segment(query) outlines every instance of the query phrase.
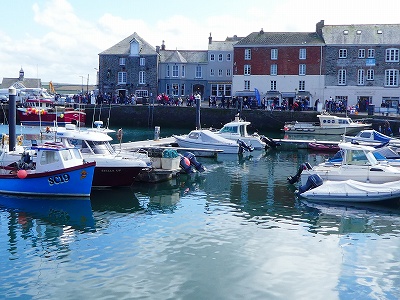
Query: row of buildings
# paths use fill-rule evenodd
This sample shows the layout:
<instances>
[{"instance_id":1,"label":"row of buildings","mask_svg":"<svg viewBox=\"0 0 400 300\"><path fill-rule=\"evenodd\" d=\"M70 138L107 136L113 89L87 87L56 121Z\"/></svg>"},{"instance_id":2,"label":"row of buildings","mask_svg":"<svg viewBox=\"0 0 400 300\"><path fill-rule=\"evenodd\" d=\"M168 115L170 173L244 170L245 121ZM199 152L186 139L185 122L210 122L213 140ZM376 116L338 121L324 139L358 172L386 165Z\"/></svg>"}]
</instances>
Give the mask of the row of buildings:
<instances>
[{"instance_id":1,"label":"row of buildings","mask_svg":"<svg viewBox=\"0 0 400 300\"><path fill-rule=\"evenodd\" d=\"M322 102L330 99L334 102L342 102L353 106L358 105L360 111L366 110L371 103L377 106L398 107L400 94L399 79L400 24L325 25L323 20L316 24L316 32L269 32L261 30L240 38L235 36L222 41L213 41L211 34L208 39L208 50L168 50L164 42L155 48L135 33L99 54L98 87L100 92L118 94L121 98L135 93L139 97L152 98L161 92L174 97L183 97L199 92L204 99L211 97L224 98L239 97L256 97L256 89L262 98L280 105L284 102L291 104L300 99L306 99L309 106L313 106L317 99Z\"/></svg>"}]
</instances>

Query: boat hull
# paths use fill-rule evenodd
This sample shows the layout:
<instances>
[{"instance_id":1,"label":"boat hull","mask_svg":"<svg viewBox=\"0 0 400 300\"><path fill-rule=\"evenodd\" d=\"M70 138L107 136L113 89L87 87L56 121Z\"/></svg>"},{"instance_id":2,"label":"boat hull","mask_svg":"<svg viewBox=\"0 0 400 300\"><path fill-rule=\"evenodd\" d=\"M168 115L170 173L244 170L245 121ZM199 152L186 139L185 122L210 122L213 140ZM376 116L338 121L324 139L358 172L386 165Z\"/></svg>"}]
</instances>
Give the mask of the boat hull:
<instances>
[{"instance_id":1,"label":"boat hull","mask_svg":"<svg viewBox=\"0 0 400 300\"><path fill-rule=\"evenodd\" d=\"M60 112L48 112L40 115L32 113L28 113L22 110L17 110L19 121L24 125L54 125L54 122L57 122L58 125L69 124L71 123L84 125L86 121L86 113L82 111L75 111L75 110Z\"/></svg>"},{"instance_id":2,"label":"boat hull","mask_svg":"<svg viewBox=\"0 0 400 300\"><path fill-rule=\"evenodd\" d=\"M315 126L309 125L311 126L293 127L285 127L284 131L288 134L304 134L311 133L309 134L328 135L339 135L348 134L350 135L358 132L365 128L365 126L359 127L348 127L328 128L324 128L319 126Z\"/></svg>"},{"instance_id":3,"label":"boat hull","mask_svg":"<svg viewBox=\"0 0 400 300\"><path fill-rule=\"evenodd\" d=\"M96 166L94 173L93 182L92 187L116 187L131 186L135 181L138 176L142 171L146 170L146 168L137 166L133 167L123 167L119 166L115 167L106 167Z\"/></svg>"},{"instance_id":4,"label":"boat hull","mask_svg":"<svg viewBox=\"0 0 400 300\"><path fill-rule=\"evenodd\" d=\"M302 193L299 196L304 199L317 201L330 202L369 202L384 201L392 199L400 198L400 181L388 182L382 184L378 184L358 182L354 180L349 180L345 181L324 181L322 185Z\"/></svg>"},{"instance_id":5,"label":"boat hull","mask_svg":"<svg viewBox=\"0 0 400 300\"><path fill-rule=\"evenodd\" d=\"M14 173L12 174L0 175L0 193L35 196L69 196L86 197L90 195L95 166L96 164L94 162L55 171L36 173L28 173L25 178L20 178Z\"/></svg>"},{"instance_id":6,"label":"boat hull","mask_svg":"<svg viewBox=\"0 0 400 300\"><path fill-rule=\"evenodd\" d=\"M239 145L234 144L230 145L221 144L209 143L200 142L198 143L194 141L188 141L183 138L179 137L175 137L179 147L189 148L204 149L214 149L223 151L222 154L238 154L239 150Z\"/></svg>"}]
</instances>

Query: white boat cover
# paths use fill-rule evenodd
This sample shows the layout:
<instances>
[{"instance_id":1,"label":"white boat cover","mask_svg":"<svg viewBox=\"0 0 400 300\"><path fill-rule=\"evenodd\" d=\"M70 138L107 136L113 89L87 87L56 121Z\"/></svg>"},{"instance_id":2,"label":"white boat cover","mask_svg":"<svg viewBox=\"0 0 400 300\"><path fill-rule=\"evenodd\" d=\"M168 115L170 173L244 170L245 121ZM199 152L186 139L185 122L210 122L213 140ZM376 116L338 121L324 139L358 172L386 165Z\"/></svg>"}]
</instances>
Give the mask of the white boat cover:
<instances>
[{"instance_id":1,"label":"white boat cover","mask_svg":"<svg viewBox=\"0 0 400 300\"><path fill-rule=\"evenodd\" d=\"M323 184L315 188L302 193L298 196L311 200L318 200L326 202L335 202L339 201L354 202L363 202L382 201L396 198L400 198L400 181L393 181L380 184L372 183L366 183L352 180L338 181L330 181L328 180L323 182Z\"/></svg>"}]
</instances>

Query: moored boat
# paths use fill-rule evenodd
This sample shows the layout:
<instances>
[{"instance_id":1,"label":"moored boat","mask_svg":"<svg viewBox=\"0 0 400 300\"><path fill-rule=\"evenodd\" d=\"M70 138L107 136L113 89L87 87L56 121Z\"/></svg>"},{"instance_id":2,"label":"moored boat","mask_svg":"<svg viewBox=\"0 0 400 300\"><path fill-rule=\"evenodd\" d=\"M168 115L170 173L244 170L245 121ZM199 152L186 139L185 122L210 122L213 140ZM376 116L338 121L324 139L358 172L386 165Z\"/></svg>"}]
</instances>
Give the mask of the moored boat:
<instances>
[{"instance_id":1,"label":"moored boat","mask_svg":"<svg viewBox=\"0 0 400 300\"><path fill-rule=\"evenodd\" d=\"M27 99L24 104L24 107L17 108L17 114L20 121L23 125L53 125L56 121L58 125L63 125L72 123L84 125L86 120L86 114L83 109L66 106L57 106L53 100L49 99Z\"/></svg>"},{"instance_id":2,"label":"moored boat","mask_svg":"<svg viewBox=\"0 0 400 300\"><path fill-rule=\"evenodd\" d=\"M239 139L246 143L248 145L252 147L256 150L260 150L265 149L272 147L276 147L278 145L270 139L257 133L249 134L247 130L248 126L252 123L243 120L236 114L234 121L227 123L219 130L215 133L227 139L236 141Z\"/></svg>"},{"instance_id":3,"label":"moored boat","mask_svg":"<svg viewBox=\"0 0 400 300\"><path fill-rule=\"evenodd\" d=\"M344 117L331 115L327 113L322 113L317 116L320 121L316 123L304 122L297 122L297 121L285 123L283 130L289 134L303 134L308 133L312 134L333 135L354 134L362 130L371 126L373 124L369 124L360 122L355 122L349 117Z\"/></svg>"},{"instance_id":4,"label":"moored boat","mask_svg":"<svg viewBox=\"0 0 400 300\"><path fill-rule=\"evenodd\" d=\"M20 160L7 166L1 166L0 171L0 193L36 196L40 195L51 196L89 196L91 191L95 162L88 163L84 161L80 152L76 147L66 147L59 143L44 143L43 145L31 147L24 152Z\"/></svg>"},{"instance_id":5,"label":"moored boat","mask_svg":"<svg viewBox=\"0 0 400 300\"><path fill-rule=\"evenodd\" d=\"M308 148L315 151L330 152L335 152L335 153L340 150L339 146L336 144L326 144L314 142L310 142L309 144L308 142Z\"/></svg>"},{"instance_id":6,"label":"moored boat","mask_svg":"<svg viewBox=\"0 0 400 300\"><path fill-rule=\"evenodd\" d=\"M222 150L224 154L238 154L242 149L244 143L240 143L240 140L236 141L231 140L224 138L213 132L209 130L205 129L191 131L188 135L184 135L180 136L174 135L177 143L180 147L188 148L205 149L213 149Z\"/></svg>"},{"instance_id":7,"label":"moored boat","mask_svg":"<svg viewBox=\"0 0 400 300\"><path fill-rule=\"evenodd\" d=\"M298 196L308 200L328 202L369 202L384 201L392 199L400 198L400 181L395 181L380 183L361 182L350 179L341 181L331 181L329 180L323 181L319 175L315 174L309 177L306 186L299 187Z\"/></svg>"}]
</instances>

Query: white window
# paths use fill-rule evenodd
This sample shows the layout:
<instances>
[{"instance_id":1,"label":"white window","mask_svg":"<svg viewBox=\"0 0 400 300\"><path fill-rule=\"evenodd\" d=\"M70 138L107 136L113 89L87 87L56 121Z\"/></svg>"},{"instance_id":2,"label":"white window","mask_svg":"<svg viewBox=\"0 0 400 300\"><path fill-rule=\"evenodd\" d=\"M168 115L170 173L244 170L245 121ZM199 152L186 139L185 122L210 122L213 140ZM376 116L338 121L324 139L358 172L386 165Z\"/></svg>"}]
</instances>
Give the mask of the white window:
<instances>
[{"instance_id":1,"label":"white window","mask_svg":"<svg viewBox=\"0 0 400 300\"><path fill-rule=\"evenodd\" d=\"M210 61L215 61L215 54L212 54L211 52L210 57Z\"/></svg>"},{"instance_id":2,"label":"white window","mask_svg":"<svg viewBox=\"0 0 400 300\"><path fill-rule=\"evenodd\" d=\"M272 91L276 91L277 89L276 90L277 84L278 83L274 80L272 81L270 81L270 90Z\"/></svg>"},{"instance_id":3,"label":"white window","mask_svg":"<svg viewBox=\"0 0 400 300\"><path fill-rule=\"evenodd\" d=\"M172 77L179 77L179 66L177 65L173 65L172 68Z\"/></svg>"},{"instance_id":4,"label":"white window","mask_svg":"<svg viewBox=\"0 0 400 300\"><path fill-rule=\"evenodd\" d=\"M250 90L250 81L249 80L245 80L244 83L244 90Z\"/></svg>"},{"instance_id":5,"label":"white window","mask_svg":"<svg viewBox=\"0 0 400 300\"><path fill-rule=\"evenodd\" d=\"M182 65L181 68L181 77L185 77L185 65Z\"/></svg>"},{"instance_id":6,"label":"white window","mask_svg":"<svg viewBox=\"0 0 400 300\"><path fill-rule=\"evenodd\" d=\"M196 78L202 78L202 67L200 66L196 66L195 75Z\"/></svg>"},{"instance_id":7,"label":"white window","mask_svg":"<svg viewBox=\"0 0 400 300\"><path fill-rule=\"evenodd\" d=\"M388 48L390 49L386 49L386 53L385 60L387 62L399 62L399 49L395 48Z\"/></svg>"},{"instance_id":8,"label":"white window","mask_svg":"<svg viewBox=\"0 0 400 300\"><path fill-rule=\"evenodd\" d=\"M118 84L126 84L127 82L127 72L118 72Z\"/></svg>"},{"instance_id":9,"label":"white window","mask_svg":"<svg viewBox=\"0 0 400 300\"><path fill-rule=\"evenodd\" d=\"M367 72L367 76L366 80L369 81L375 80L374 79L374 69L368 69Z\"/></svg>"},{"instance_id":10,"label":"white window","mask_svg":"<svg viewBox=\"0 0 400 300\"><path fill-rule=\"evenodd\" d=\"M339 49L339 58L347 58L347 49Z\"/></svg>"},{"instance_id":11,"label":"white window","mask_svg":"<svg viewBox=\"0 0 400 300\"><path fill-rule=\"evenodd\" d=\"M125 66L126 62L126 58L119 58L119 65L121 66Z\"/></svg>"},{"instance_id":12,"label":"white window","mask_svg":"<svg viewBox=\"0 0 400 300\"><path fill-rule=\"evenodd\" d=\"M368 49L368 55L367 53L368 57L369 58L374 58L375 56L375 49Z\"/></svg>"},{"instance_id":13,"label":"white window","mask_svg":"<svg viewBox=\"0 0 400 300\"><path fill-rule=\"evenodd\" d=\"M139 84L146 84L146 76L145 71L140 71L139 74Z\"/></svg>"},{"instance_id":14,"label":"white window","mask_svg":"<svg viewBox=\"0 0 400 300\"><path fill-rule=\"evenodd\" d=\"M305 81L299 81L299 91L305 91Z\"/></svg>"},{"instance_id":15,"label":"white window","mask_svg":"<svg viewBox=\"0 0 400 300\"><path fill-rule=\"evenodd\" d=\"M247 60L251 60L251 49L245 49L245 54L244 59Z\"/></svg>"},{"instance_id":16,"label":"white window","mask_svg":"<svg viewBox=\"0 0 400 300\"><path fill-rule=\"evenodd\" d=\"M218 57L218 61L223 61L223 54L219 54Z\"/></svg>"},{"instance_id":17,"label":"white window","mask_svg":"<svg viewBox=\"0 0 400 300\"><path fill-rule=\"evenodd\" d=\"M389 70L385 70L385 86L392 87L397 87L398 85L398 80L399 70L395 69L387 69Z\"/></svg>"},{"instance_id":18,"label":"white window","mask_svg":"<svg viewBox=\"0 0 400 300\"><path fill-rule=\"evenodd\" d=\"M141 57L140 60L140 66L145 66L145 58Z\"/></svg>"},{"instance_id":19,"label":"white window","mask_svg":"<svg viewBox=\"0 0 400 300\"><path fill-rule=\"evenodd\" d=\"M365 58L365 49L359 49L358 52L358 58Z\"/></svg>"},{"instance_id":20,"label":"white window","mask_svg":"<svg viewBox=\"0 0 400 300\"><path fill-rule=\"evenodd\" d=\"M299 75L303 76L306 75L306 64L300 64L299 67Z\"/></svg>"},{"instance_id":21,"label":"white window","mask_svg":"<svg viewBox=\"0 0 400 300\"><path fill-rule=\"evenodd\" d=\"M346 70L344 69L340 69L338 72L338 85L346 85Z\"/></svg>"},{"instance_id":22,"label":"white window","mask_svg":"<svg viewBox=\"0 0 400 300\"><path fill-rule=\"evenodd\" d=\"M357 84L360 85L364 85L365 83L365 73L364 69L358 69L357 76Z\"/></svg>"},{"instance_id":23,"label":"white window","mask_svg":"<svg viewBox=\"0 0 400 300\"><path fill-rule=\"evenodd\" d=\"M215 70L214 69L210 69L210 76L215 76Z\"/></svg>"},{"instance_id":24,"label":"white window","mask_svg":"<svg viewBox=\"0 0 400 300\"><path fill-rule=\"evenodd\" d=\"M218 71L218 76L221 77L223 76L223 71L224 70L220 69Z\"/></svg>"},{"instance_id":25,"label":"white window","mask_svg":"<svg viewBox=\"0 0 400 300\"><path fill-rule=\"evenodd\" d=\"M166 77L170 77L170 67L168 64L166 67Z\"/></svg>"},{"instance_id":26,"label":"white window","mask_svg":"<svg viewBox=\"0 0 400 300\"><path fill-rule=\"evenodd\" d=\"M229 61L231 61L231 55L229 52L226 56L226 60Z\"/></svg>"},{"instance_id":27,"label":"white window","mask_svg":"<svg viewBox=\"0 0 400 300\"><path fill-rule=\"evenodd\" d=\"M270 67L270 75L275 76L277 75L277 64L272 64Z\"/></svg>"},{"instance_id":28,"label":"white window","mask_svg":"<svg viewBox=\"0 0 400 300\"><path fill-rule=\"evenodd\" d=\"M226 72L226 76L230 77L231 75L231 69L227 69Z\"/></svg>"},{"instance_id":29,"label":"white window","mask_svg":"<svg viewBox=\"0 0 400 300\"><path fill-rule=\"evenodd\" d=\"M251 65L244 65L244 75L251 75Z\"/></svg>"},{"instance_id":30,"label":"white window","mask_svg":"<svg viewBox=\"0 0 400 300\"><path fill-rule=\"evenodd\" d=\"M278 49L271 49L271 60L277 60L278 58Z\"/></svg>"},{"instance_id":31,"label":"white window","mask_svg":"<svg viewBox=\"0 0 400 300\"><path fill-rule=\"evenodd\" d=\"M299 59L304 60L306 59L306 50L305 48L301 48L299 51Z\"/></svg>"}]
</instances>

